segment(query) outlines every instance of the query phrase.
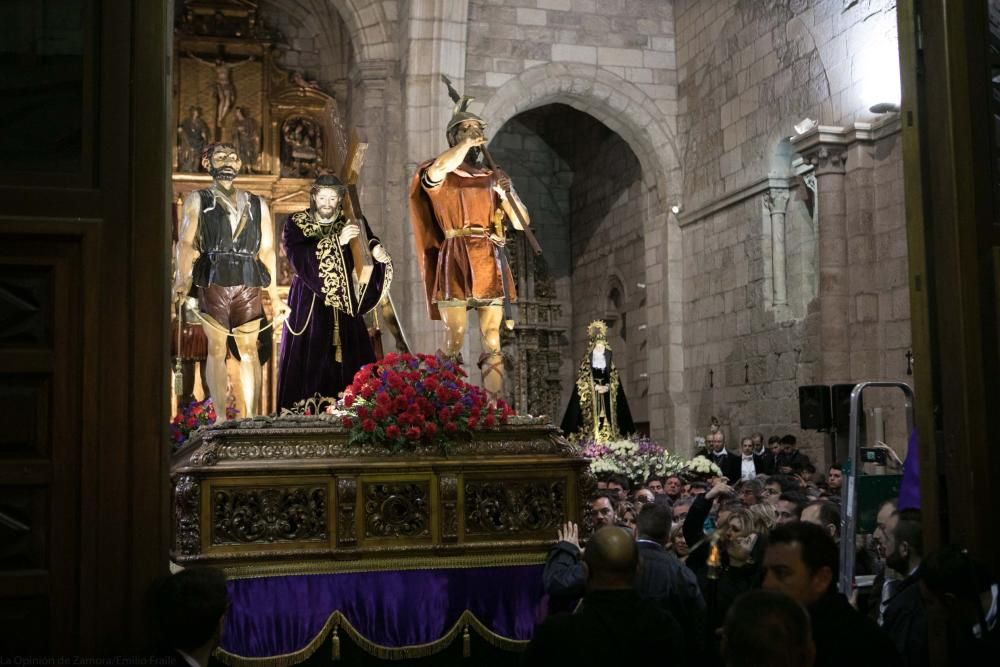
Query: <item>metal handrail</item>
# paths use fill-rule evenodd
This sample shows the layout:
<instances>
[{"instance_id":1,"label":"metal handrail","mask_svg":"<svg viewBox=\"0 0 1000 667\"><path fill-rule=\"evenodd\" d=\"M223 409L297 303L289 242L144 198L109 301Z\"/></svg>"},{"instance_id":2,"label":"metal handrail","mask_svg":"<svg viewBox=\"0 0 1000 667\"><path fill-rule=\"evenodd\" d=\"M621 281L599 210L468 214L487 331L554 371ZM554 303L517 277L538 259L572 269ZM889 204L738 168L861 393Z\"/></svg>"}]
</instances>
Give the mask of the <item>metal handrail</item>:
<instances>
[{"instance_id":1,"label":"metal handrail","mask_svg":"<svg viewBox=\"0 0 1000 667\"><path fill-rule=\"evenodd\" d=\"M839 588L840 592L850 597L854 583L857 513L857 501L856 484L859 473L859 452L860 412L858 408L863 391L869 387L886 388L898 388L903 392L905 399L905 409L908 440L914 429L914 417L913 413L914 395L913 389L905 383L896 381L866 381L857 384L852 391L850 399L849 441L848 458L849 468L846 481L842 488L842 508L840 532L840 569Z\"/></svg>"}]
</instances>

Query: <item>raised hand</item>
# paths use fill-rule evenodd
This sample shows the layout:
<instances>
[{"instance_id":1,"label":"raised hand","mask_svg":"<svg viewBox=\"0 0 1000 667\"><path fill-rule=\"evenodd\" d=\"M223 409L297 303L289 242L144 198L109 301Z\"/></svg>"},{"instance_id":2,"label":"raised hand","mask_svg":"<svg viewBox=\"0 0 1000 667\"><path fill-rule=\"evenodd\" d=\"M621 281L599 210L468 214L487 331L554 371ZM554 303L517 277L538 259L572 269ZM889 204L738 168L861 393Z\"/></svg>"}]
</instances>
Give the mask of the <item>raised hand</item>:
<instances>
[{"instance_id":1,"label":"raised hand","mask_svg":"<svg viewBox=\"0 0 1000 667\"><path fill-rule=\"evenodd\" d=\"M564 541L573 545L579 549L579 529L577 524L572 522L567 522L557 529L558 541Z\"/></svg>"}]
</instances>

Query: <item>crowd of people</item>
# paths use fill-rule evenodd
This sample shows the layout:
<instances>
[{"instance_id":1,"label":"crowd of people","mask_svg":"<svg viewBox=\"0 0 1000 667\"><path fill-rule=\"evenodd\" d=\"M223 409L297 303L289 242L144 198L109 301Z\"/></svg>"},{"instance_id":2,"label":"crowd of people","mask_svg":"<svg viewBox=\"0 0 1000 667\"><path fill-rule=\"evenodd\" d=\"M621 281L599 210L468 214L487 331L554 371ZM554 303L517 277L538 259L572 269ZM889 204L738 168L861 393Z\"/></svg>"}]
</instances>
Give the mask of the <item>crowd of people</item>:
<instances>
[{"instance_id":1,"label":"crowd of people","mask_svg":"<svg viewBox=\"0 0 1000 667\"><path fill-rule=\"evenodd\" d=\"M964 550L950 546L925 556L919 510L899 507L894 499L882 504L873 536L858 541L855 573L874 575L874 585L846 596L839 592L842 467L833 464L821 477L791 435L765 440L760 433L740 441L740 455L727 451L721 431L709 433L703 454L724 473L703 480L679 476L651 477L635 489L625 477L611 475L599 480L586 522L593 533L584 546L577 524L564 524L547 558L543 577L551 614L538 628L524 656L526 665L563 664L592 665L650 659L661 665L794 666L830 665L917 666L936 664L930 656L948 656L948 664L963 664L975 654L995 659L998 647L997 584ZM930 618L947 631L931 647Z\"/></svg>"}]
</instances>

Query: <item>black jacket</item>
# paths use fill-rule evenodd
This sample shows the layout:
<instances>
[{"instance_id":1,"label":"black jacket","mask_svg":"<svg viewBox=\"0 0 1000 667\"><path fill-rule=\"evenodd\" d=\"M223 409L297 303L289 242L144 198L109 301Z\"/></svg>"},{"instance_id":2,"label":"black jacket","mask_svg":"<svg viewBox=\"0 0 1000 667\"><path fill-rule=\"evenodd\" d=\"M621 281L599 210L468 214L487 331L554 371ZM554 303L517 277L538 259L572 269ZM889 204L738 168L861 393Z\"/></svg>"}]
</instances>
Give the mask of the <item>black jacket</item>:
<instances>
[{"instance_id":1,"label":"black jacket","mask_svg":"<svg viewBox=\"0 0 1000 667\"><path fill-rule=\"evenodd\" d=\"M804 466L810 462L808 457L797 449L793 449L788 455L780 451L776 454L773 466L773 473L781 473L780 468L787 467L791 469L791 474L795 472L796 467L800 465Z\"/></svg>"},{"instance_id":2,"label":"black jacket","mask_svg":"<svg viewBox=\"0 0 1000 667\"><path fill-rule=\"evenodd\" d=\"M710 451L706 453L708 459L720 467L724 476L727 477L731 484L735 484L741 478L741 457L727 450L723 450L724 453L718 454Z\"/></svg>"},{"instance_id":3,"label":"black jacket","mask_svg":"<svg viewBox=\"0 0 1000 667\"><path fill-rule=\"evenodd\" d=\"M872 621L853 608L844 596L831 588L823 597L809 608L813 637L816 648L816 667L842 667L846 665L853 667L902 667L903 661L889 637Z\"/></svg>"},{"instance_id":4,"label":"black jacket","mask_svg":"<svg viewBox=\"0 0 1000 667\"><path fill-rule=\"evenodd\" d=\"M695 574L661 545L642 540L638 544L641 562L640 570L636 580L636 590L642 598L655 600L677 620L687 640L687 647L690 652L688 661L693 662L694 657L701 654L703 647L702 638L706 636L706 605Z\"/></svg>"},{"instance_id":5,"label":"black jacket","mask_svg":"<svg viewBox=\"0 0 1000 667\"><path fill-rule=\"evenodd\" d=\"M587 594L579 610L573 614L558 614L548 617L537 629L523 656L522 664L528 667L560 665L606 667L610 665L683 665L684 646L681 631L675 619L654 601L642 599L634 589L592 591Z\"/></svg>"},{"instance_id":6,"label":"black jacket","mask_svg":"<svg viewBox=\"0 0 1000 667\"><path fill-rule=\"evenodd\" d=\"M911 576L901 582L895 593L887 602L882 628L893 642L908 667L922 667L929 664L927 634L928 630L926 613L923 602L918 577Z\"/></svg>"}]
</instances>

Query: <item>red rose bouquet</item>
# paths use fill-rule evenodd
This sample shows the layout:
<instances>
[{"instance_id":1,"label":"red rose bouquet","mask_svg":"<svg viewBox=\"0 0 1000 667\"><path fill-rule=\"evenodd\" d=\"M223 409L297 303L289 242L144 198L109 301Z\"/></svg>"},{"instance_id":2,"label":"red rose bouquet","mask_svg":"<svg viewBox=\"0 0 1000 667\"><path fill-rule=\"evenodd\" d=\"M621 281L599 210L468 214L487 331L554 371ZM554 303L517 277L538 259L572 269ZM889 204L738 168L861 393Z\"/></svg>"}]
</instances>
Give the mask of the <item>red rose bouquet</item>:
<instances>
[{"instance_id":1,"label":"red rose bouquet","mask_svg":"<svg viewBox=\"0 0 1000 667\"><path fill-rule=\"evenodd\" d=\"M350 443L385 444L392 450L413 449L419 444L438 444L444 449L456 438L469 435L473 431L505 423L513 411L502 399L490 404L486 391L465 382L466 373L455 362L439 357L423 354L414 355L389 353L380 361L362 367L344 393L344 406L354 414L342 417L343 426L351 430Z\"/></svg>"},{"instance_id":2,"label":"red rose bouquet","mask_svg":"<svg viewBox=\"0 0 1000 667\"><path fill-rule=\"evenodd\" d=\"M171 421L170 428L170 440L175 448L179 447L189 438L191 433L199 427L215 423L216 413L211 397L201 401L193 401L182 408L180 413L176 414ZM226 419L234 419L239 412L233 406L226 406Z\"/></svg>"}]
</instances>

